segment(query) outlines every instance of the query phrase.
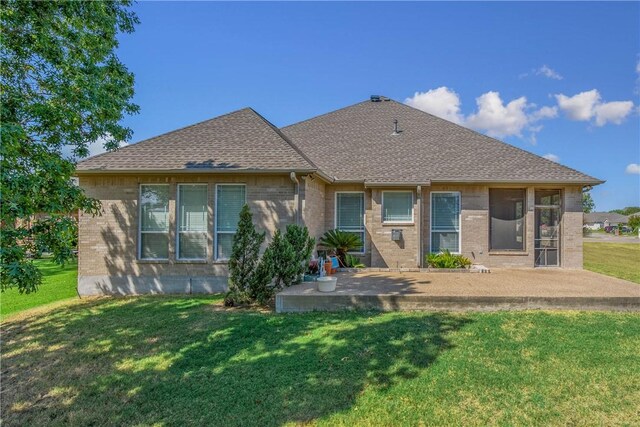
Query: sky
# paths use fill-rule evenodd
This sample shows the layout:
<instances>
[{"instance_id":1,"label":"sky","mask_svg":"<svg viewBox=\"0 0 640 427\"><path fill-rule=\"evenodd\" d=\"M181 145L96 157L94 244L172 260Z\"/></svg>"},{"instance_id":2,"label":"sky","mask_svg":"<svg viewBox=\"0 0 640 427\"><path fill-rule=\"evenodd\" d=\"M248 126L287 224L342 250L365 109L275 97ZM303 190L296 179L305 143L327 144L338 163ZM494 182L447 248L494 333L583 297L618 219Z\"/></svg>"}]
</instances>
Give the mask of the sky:
<instances>
[{"instance_id":1,"label":"sky","mask_svg":"<svg viewBox=\"0 0 640 427\"><path fill-rule=\"evenodd\" d=\"M134 131L134 142L248 106L253 108L277 126L283 126L362 101L375 94L395 99L607 181L591 191L599 212L640 204L640 3L558 3L554 2L522 3L491 2L481 3L308 3L139 2L132 7L142 21L133 34L121 35L118 56L135 75L135 100L142 112L123 121Z\"/></svg>"}]
</instances>

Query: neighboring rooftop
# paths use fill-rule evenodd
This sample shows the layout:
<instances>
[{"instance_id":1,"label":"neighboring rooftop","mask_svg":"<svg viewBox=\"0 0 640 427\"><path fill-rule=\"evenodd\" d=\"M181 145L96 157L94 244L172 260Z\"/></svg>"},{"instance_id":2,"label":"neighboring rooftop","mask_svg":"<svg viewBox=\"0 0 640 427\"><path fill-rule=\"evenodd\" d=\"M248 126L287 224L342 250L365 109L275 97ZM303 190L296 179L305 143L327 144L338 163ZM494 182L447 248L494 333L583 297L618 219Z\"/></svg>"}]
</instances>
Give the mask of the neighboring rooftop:
<instances>
[{"instance_id":1,"label":"neighboring rooftop","mask_svg":"<svg viewBox=\"0 0 640 427\"><path fill-rule=\"evenodd\" d=\"M594 212L590 213L584 213L584 223L588 224L597 223L604 223L607 219L610 223L617 224L624 224L628 223L629 217L613 212Z\"/></svg>"},{"instance_id":2,"label":"neighboring rooftop","mask_svg":"<svg viewBox=\"0 0 640 427\"><path fill-rule=\"evenodd\" d=\"M283 133L325 173L339 181L354 181L376 183L415 183L467 181L490 182L572 182L578 184L597 184L603 181L453 123L384 97L370 100L282 128ZM394 132L395 119L399 132Z\"/></svg>"},{"instance_id":3,"label":"neighboring rooftop","mask_svg":"<svg viewBox=\"0 0 640 427\"><path fill-rule=\"evenodd\" d=\"M103 171L230 171L313 171L317 170L281 133L278 129L251 108L246 108L241 110L214 118L124 147L117 151L101 154L79 162L76 169L80 172Z\"/></svg>"}]
</instances>

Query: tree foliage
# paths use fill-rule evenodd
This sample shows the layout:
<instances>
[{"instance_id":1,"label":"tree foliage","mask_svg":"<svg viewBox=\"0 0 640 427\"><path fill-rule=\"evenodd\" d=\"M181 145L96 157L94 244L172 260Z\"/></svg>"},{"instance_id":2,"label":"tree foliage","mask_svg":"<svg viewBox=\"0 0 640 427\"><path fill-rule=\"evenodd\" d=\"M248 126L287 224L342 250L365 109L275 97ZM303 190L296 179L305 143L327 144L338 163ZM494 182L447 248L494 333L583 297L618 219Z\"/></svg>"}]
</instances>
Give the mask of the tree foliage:
<instances>
[{"instance_id":1,"label":"tree foliage","mask_svg":"<svg viewBox=\"0 0 640 427\"><path fill-rule=\"evenodd\" d=\"M638 213L640 213L640 207L626 207L622 209L617 209L609 211L609 212L616 213L627 216Z\"/></svg>"},{"instance_id":2,"label":"tree foliage","mask_svg":"<svg viewBox=\"0 0 640 427\"><path fill-rule=\"evenodd\" d=\"M42 277L27 257L44 245L53 253L55 261L62 263L70 259L78 227L68 213L80 210L92 215L99 214L100 202L86 196L72 181L74 158L88 156L88 143L104 139L106 149L116 149L119 142L131 138L131 130L119 124L124 115L138 112L138 107L130 101L133 95L133 76L115 55L118 33L131 33L138 22L136 15L129 10L130 1L112 2L98 1L50 2L10 0L1 2L0 77L1 194L0 281L2 290L16 285L22 293L36 291ZM72 159L62 157L63 149L72 152Z\"/></svg>"},{"instance_id":3,"label":"tree foliage","mask_svg":"<svg viewBox=\"0 0 640 427\"><path fill-rule=\"evenodd\" d=\"M636 233L640 228L640 215L631 215L629 218L628 223L629 227L631 227Z\"/></svg>"},{"instance_id":4,"label":"tree foliage","mask_svg":"<svg viewBox=\"0 0 640 427\"><path fill-rule=\"evenodd\" d=\"M277 230L269 247L272 258L275 273L274 278L274 291L276 292L282 289L298 282L301 276L308 266L308 262L315 245L315 240L309 236L308 229L305 227L293 224L287 226L285 234L281 234L280 230Z\"/></svg>"},{"instance_id":5,"label":"tree foliage","mask_svg":"<svg viewBox=\"0 0 640 427\"><path fill-rule=\"evenodd\" d=\"M346 259L347 252L361 247L363 244L359 236L353 233L346 232L335 229L333 230L329 230L324 234L320 240L320 245L323 247L335 252L342 266L347 266Z\"/></svg>"},{"instance_id":6,"label":"tree foliage","mask_svg":"<svg viewBox=\"0 0 640 427\"><path fill-rule=\"evenodd\" d=\"M589 213L594 211L595 209L595 203L589 191L586 192L583 192L582 197L582 203L583 213Z\"/></svg>"}]
</instances>

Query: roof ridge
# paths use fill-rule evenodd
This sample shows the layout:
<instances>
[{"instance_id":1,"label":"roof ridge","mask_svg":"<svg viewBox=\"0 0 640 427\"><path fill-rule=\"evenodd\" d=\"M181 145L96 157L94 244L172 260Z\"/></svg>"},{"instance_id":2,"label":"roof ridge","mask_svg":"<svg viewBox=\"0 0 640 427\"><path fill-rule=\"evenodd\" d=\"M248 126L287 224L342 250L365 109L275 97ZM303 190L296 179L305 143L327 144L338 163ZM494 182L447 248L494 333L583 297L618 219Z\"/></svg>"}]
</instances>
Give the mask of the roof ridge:
<instances>
[{"instance_id":1,"label":"roof ridge","mask_svg":"<svg viewBox=\"0 0 640 427\"><path fill-rule=\"evenodd\" d=\"M139 146L138 144L148 143L157 138L175 133L181 131L215 120L234 114L238 113L245 110L250 110L255 112L252 108L248 107L243 107L243 108L236 110L217 116L213 117L188 125L163 133L144 139L140 141L129 144L123 147L120 147L113 151L109 151L85 158L77 162L76 166L88 160L92 160L102 156L125 150L133 146Z\"/></svg>"},{"instance_id":2,"label":"roof ridge","mask_svg":"<svg viewBox=\"0 0 640 427\"><path fill-rule=\"evenodd\" d=\"M254 109L250 107L247 108L254 113L276 132L277 135L281 138L299 155L311 166L319 170L319 167L313 162L278 128L272 123Z\"/></svg>"},{"instance_id":3,"label":"roof ridge","mask_svg":"<svg viewBox=\"0 0 640 427\"><path fill-rule=\"evenodd\" d=\"M390 101L400 105L409 109L415 110L438 120L444 121L478 135L482 137L499 143L527 154L535 156L551 164L565 168L578 173L601 183L606 182L580 171L560 163L552 161L542 156L536 154L524 149L487 135L475 130L454 122L450 121L427 112L403 103L401 103L393 99L389 99Z\"/></svg>"},{"instance_id":4,"label":"roof ridge","mask_svg":"<svg viewBox=\"0 0 640 427\"><path fill-rule=\"evenodd\" d=\"M340 111L357 106L358 105L363 104L369 102L373 102L369 100L365 100L365 101L358 102L347 106L330 111L319 115L290 124L281 128L282 130L286 129L290 127L296 126L306 122L320 118ZM387 98L388 101L391 98Z\"/></svg>"}]
</instances>

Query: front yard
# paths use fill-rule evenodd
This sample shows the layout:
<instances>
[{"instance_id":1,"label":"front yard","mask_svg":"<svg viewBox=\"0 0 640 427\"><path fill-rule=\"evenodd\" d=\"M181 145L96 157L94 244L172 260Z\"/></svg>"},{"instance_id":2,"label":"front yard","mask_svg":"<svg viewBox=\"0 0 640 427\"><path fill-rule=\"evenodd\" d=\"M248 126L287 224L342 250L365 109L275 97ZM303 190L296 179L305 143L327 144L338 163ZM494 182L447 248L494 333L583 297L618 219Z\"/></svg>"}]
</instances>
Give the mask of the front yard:
<instances>
[{"instance_id":1,"label":"front yard","mask_svg":"<svg viewBox=\"0 0 640 427\"><path fill-rule=\"evenodd\" d=\"M341 425L496 424L511 425L608 425L637 423L640 394L640 314L557 312L439 313L351 313L287 315L236 309L224 310L220 298L140 297L69 302L38 313L16 315L2 324L2 421L5 426L73 424L78 425L271 425L296 424Z\"/></svg>"}]
</instances>

